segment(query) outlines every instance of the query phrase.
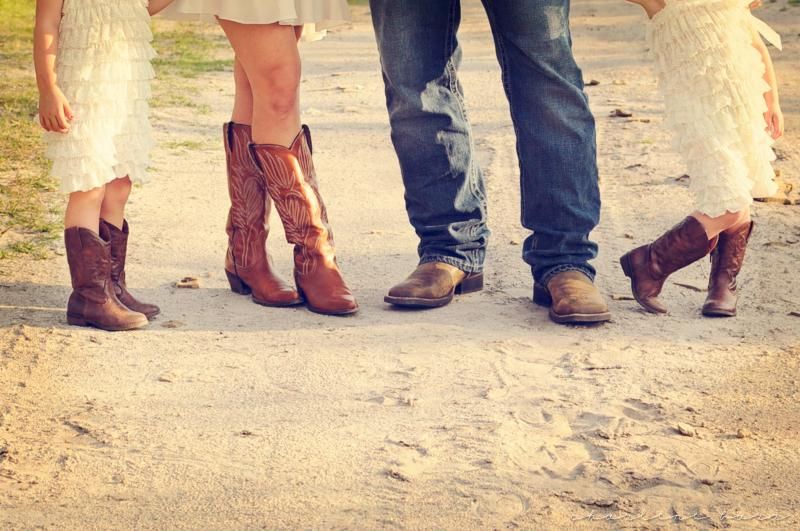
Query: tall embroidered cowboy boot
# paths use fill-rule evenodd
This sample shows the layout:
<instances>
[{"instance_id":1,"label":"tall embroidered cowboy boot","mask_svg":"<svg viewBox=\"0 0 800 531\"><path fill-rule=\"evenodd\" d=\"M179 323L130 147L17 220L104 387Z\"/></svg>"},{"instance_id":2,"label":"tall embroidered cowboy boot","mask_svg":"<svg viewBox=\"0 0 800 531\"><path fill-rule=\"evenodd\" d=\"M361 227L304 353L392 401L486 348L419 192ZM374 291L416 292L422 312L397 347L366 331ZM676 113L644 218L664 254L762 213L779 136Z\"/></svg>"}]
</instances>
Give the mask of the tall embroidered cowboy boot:
<instances>
[{"instance_id":1,"label":"tall embroidered cowboy boot","mask_svg":"<svg viewBox=\"0 0 800 531\"><path fill-rule=\"evenodd\" d=\"M153 304L143 303L137 300L127 289L125 268L127 251L127 244L129 233L129 227L127 221L123 219L123 225L121 229L102 219L100 219L100 237L110 242L111 272L111 278L113 287L118 300L130 310L144 314L150 321L160 313L160 308Z\"/></svg>"},{"instance_id":2,"label":"tall embroidered cowboy boot","mask_svg":"<svg viewBox=\"0 0 800 531\"><path fill-rule=\"evenodd\" d=\"M667 308L658 299L664 283L669 275L709 254L716 244L717 238L709 240L703 226L696 218L689 216L650 244L639 247L623 255L620 260L625 275L630 278L633 295L637 302L651 313L667 313Z\"/></svg>"},{"instance_id":3,"label":"tall embroidered cowboy boot","mask_svg":"<svg viewBox=\"0 0 800 531\"><path fill-rule=\"evenodd\" d=\"M148 325L148 318L143 314L129 309L117 299L111 278L111 267L110 244L91 230L80 227L73 227L65 230L64 237L73 290L69 298L67 310L67 323L76 326L90 326L109 331L122 331L140 328Z\"/></svg>"},{"instance_id":4,"label":"tall embroidered cowboy boot","mask_svg":"<svg viewBox=\"0 0 800 531\"><path fill-rule=\"evenodd\" d=\"M311 152L310 133L306 125L295 138L289 148L276 145L251 145L252 152L267 181L268 192L273 199L284 226L288 243L294 244L295 278L299 290L306 300L309 309L317 313L332 315L349 315L358 312L358 305L351 291L346 284L337 265L333 240L328 223L326 209L319 192Z\"/></svg>"},{"instance_id":5,"label":"tall embroidered cowboy boot","mask_svg":"<svg viewBox=\"0 0 800 531\"><path fill-rule=\"evenodd\" d=\"M736 308L738 299L737 282L737 277L741 269L747 245L754 226L753 221L739 227L732 233L724 232L720 234L718 245L711 254L711 269L708 294L702 310L703 315L711 317L734 317L737 312Z\"/></svg>"},{"instance_id":6,"label":"tall embroidered cowboy boot","mask_svg":"<svg viewBox=\"0 0 800 531\"><path fill-rule=\"evenodd\" d=\"M271 208L271 200L266 190L266 182L248 147L252 140L250 126L231 122L224 125L224 135L228 173L228 186L231 203L226 228L229 243L225 263L225 270L232 291L243 295L251 294L252 300L258 304L279 307L301 304L303 300L296 290L274 272L271 258L266 249L266 242L269 230L269 215Z\"/></svg>"}]
</instances>

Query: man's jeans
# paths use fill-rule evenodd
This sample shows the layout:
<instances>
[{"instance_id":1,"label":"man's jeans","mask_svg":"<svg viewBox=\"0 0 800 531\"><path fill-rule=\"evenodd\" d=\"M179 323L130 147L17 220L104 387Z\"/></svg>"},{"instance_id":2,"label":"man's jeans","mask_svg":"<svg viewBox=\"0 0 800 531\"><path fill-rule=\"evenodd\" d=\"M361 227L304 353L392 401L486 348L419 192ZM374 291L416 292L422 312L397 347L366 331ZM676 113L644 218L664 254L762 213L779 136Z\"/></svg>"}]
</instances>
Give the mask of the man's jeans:
<instances>
[{"instance_id":1,"label":"man's jeans","mask_svg":"<svg viewBox=\"0 0 800 531\"><path fill-rule=\"evenodd\" d=\"M573 58L568 20L570 0L483 0L491 25L516 134L521 176L522 225L534 233L525 240L522 257L531 265L535 279L544 284L556 273L566 270L580 270L593 278L596 270L587 262L596 256L598 246L587 238L599 220L600 203L596 157L595 124L584 93L582 75ZM420 239L420 262L443 261L468 272L482 271L489 231L486 224L486 198L484 180L475 160L471 130L457 73L462 54L456 36L461 16L460 0L370 0L370 5L380 53L393 141L401 165L408 216Z\"/></svg>"}]
</instances>

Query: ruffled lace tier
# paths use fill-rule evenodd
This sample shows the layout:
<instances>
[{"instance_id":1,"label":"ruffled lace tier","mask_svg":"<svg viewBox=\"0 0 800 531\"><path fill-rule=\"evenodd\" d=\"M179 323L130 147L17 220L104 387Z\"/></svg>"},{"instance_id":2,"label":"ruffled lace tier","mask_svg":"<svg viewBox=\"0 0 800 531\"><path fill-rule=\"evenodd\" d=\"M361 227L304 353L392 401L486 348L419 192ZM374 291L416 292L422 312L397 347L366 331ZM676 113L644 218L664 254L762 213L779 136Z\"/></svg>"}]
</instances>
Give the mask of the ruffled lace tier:
<instances>
[{"instance_id":1,"label":"ruffled lace tier","mask_svg":"<svg viewBox=\"0 0 800 531\"><path fill-rule=\"evenodd\" d=\"M741 0L682 0L669 2L652 20L647 34L666 107L665 125L673 132L673 146L683 157L691 177L690 190L694 196L696 209L713 217L747 208L755 197L775 194L777 190L771 163L775 158L763 115L767 108L763 94L771 89L764 79L765 67L759 53L752 45L753 19Z\"/></svg>"},{"instance_id":2,"label":"ruffled lace tier","mask_svg":"<svg viewBox=\"0 0 800 531\"><path fill-rule=\"evenodd\" d=\"M66 193L91 190L120 177L129 176L133 182L146 182L150 151L153 145L149 116L150 83L154 76L151 60L156 55L151 45L152 37L146 0L65 0L60 30L57 66L58 83L70 103L75 116L68 134L46 133L47 154L53 160L52 175L61 181L61 190Z\"/></svg>"}]
</instances>

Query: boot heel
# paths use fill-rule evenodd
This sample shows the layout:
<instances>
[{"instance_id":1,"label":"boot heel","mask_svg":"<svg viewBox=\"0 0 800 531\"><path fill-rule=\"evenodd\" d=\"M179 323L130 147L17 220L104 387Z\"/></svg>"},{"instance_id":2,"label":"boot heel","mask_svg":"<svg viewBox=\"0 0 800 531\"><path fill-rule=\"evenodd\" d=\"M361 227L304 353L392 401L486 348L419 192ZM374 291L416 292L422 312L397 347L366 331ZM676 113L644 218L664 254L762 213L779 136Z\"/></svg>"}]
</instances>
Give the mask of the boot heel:
<instances>
[{"instance_id":1,"label":"boot heel","mask_svg":"<svg viewBox=\"0 0 800 531\"><path fill-rule=\"evenodd\" d=\"M228 279L230 287L232 292L243 295L247 295L251 294L251 289L242 279L226 270L226 275Z\"/></svg>"},{"instance_id":2,"label":"boot heel","mask_svg":"<svg viewBox=\"0 0 800 531\"><path fill-rule=\"evenodd\" d=\"M466 294L482 290L484 286L484 277L482 273L475 275L468 275L455 289L455 294Z\"/></svg>"},{"instance_id":3,"label":"boot heel","mask_svg":"<svg viewBox=\"0 0 800 531\"><path fill-rule=\"evenodd\" d=\"M629 254L625 254L619 260L624 273L627 278L632 278L632 267L630 263L630 258Z\"/></svg>"},{"instance_id":4,"label":"boot heel","mask_svg":"<svg viewBox=\"0 0 800 531\"><path fill-rule=\"evenodd\" d=\"M68 314L67 317L67 323L72 326L86 327L90 326L88 322L84 319L79 317Z\"/></svg>"}]
</instances>

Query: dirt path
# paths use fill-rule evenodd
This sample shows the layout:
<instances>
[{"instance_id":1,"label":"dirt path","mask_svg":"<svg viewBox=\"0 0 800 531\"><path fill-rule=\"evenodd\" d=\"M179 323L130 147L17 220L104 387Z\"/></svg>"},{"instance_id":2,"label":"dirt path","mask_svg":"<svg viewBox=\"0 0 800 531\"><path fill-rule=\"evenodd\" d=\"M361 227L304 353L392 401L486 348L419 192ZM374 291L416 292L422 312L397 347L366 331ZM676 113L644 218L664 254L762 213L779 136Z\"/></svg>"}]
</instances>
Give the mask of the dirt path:
<instances>
[{"instance_id":1,"label":"dirt path","mask_svg":"<svg viewBox=\"0 0 800 531\"><path fill-rule=\"evenodd\" d=\"M398 166L391 147L373 38L363 9L352 28L305 48L304 115L314 131L318 165L345 272L359 296L364 311L353 319L324 318L304 311L261 308L227 290L222 266L227 199L219 131L230 106L232 87L226 74L198 79L198 108L163 108L154 114L159 139L152 184L136 192L131 209L130 284L163 307L163 315L145 331L119 335L66 327L62 314L69 282L63 259L21 264L0 285L0 528L49 528L547 528L585 527L667 528L680 516L685 527L796 528L800 527L799 369L797 261L800 257L800 207L758 204L755 211L756 231L742 280L745 296L738 319L718 321L698 317L708 265L701 263L675 276L665 292L673 313L664 319L644 314L631 301L613 300L614 322L596 329L559 327L530 302L531 279L521 260L518 183L513 137L485 19L475 1L465 5L463 77L489 186L492 239L487 289L435 312L394 312L382 304L383 292L415 265L415 239L404 214ZM615 259L625 250L658 234L688 211L689 199L678 158L668 152L654 80L644 55L642 19L633 7L611 0L575 1L573 23L577 53L587 78L601 81L589 89L599 126L604 212L598 232L600 286L609 297L629 293ZM762 13L788 36L779 64L786 81L784 100L794 122L800 124L800 40L795 31L800 10L781 12L782 1ZM783 174L800 176L798 134L782 142ZM290 272L290 252L276 218L271 244L280 271ZM200 290L175 290L173 283L188 274L201 278ZM615 107L634 112L634 121L607 117ZM678 422L696 431L691 437L676 432Z\"/></svg>"}]
</instances>

